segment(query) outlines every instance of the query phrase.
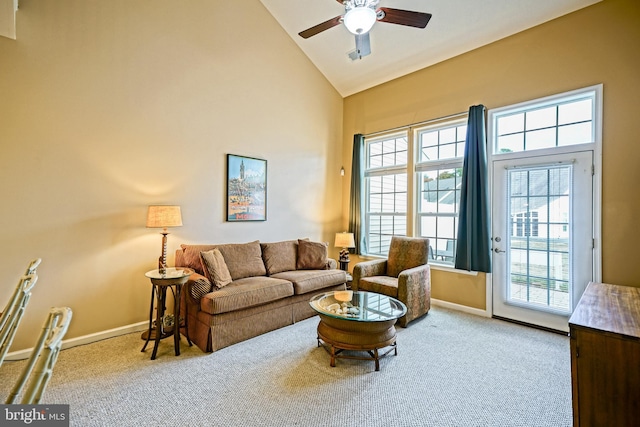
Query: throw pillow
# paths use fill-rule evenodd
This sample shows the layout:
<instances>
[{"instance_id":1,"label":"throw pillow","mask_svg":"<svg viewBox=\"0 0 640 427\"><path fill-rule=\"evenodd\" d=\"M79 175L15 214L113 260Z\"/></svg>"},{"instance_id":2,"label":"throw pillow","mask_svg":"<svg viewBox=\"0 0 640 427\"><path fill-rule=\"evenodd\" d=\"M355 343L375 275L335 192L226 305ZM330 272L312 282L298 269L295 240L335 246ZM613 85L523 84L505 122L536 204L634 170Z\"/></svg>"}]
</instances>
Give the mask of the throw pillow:
<instances>
[{"instance_id":1,"label":"throw pillow","mask_svg":"<svg viewBox=\"0 0 640 427\"><path fill-rule=\"evenodd\" d=\"M186 267L194 269L198 274L204 275L203 266L201 260L200 253L206 251L214 249L217 245L191 245L181 244L182 255L182 259L180 265L182 267ZM176 253L176 262L178 262L178 256Z\"/></svg>"},{"instance_id":2,"label":"throw pillow","mask_svg":"<svg viewBox=\"0 0 640 427\"><path fill-rule=\"evenodd\" d=\"M273 243L261 243L263 261L268 275L272 275L280 272L296 270L296 264L298 245L297 240L292 240L288 241L285 241Z\"/></svg>"},{"instance_id":3,"label":"throw pillow","mask_svg":"<svg viewBox=\"0 0 640 427\"><path fill-rule=\"evenodd\" d=\"M219 250L216 248L212 250L200 253L203 268L205 275L217 288L221 288L232 282L232 279L230 273L223 256Z\"/></svg>"},{"instance_id":4,"label":"throw pillow","mask_svg":"<svg viewBox=\"0 0 640 427\"><path fill-rule=\"evenodd\" d=\"M313 242L305 240L298 240L298 253L296 267L299 270L307 270L312 269L314 270L325 269L328 259L328 243L324 242Z\"/></svg>"},{"instance_id":5,"label":"throw pillow","mask_svg":"<svg viewBox=\"0 0 640 427\"><path fill-rule=\"evenodd\" d=\"M259 240L253 242L238 244L226 244L217 246L225 260L231 276L233 280L237 280L248 277L263 276L267 274L262 257L262 253Z\"/></svg>"}]
</instances>

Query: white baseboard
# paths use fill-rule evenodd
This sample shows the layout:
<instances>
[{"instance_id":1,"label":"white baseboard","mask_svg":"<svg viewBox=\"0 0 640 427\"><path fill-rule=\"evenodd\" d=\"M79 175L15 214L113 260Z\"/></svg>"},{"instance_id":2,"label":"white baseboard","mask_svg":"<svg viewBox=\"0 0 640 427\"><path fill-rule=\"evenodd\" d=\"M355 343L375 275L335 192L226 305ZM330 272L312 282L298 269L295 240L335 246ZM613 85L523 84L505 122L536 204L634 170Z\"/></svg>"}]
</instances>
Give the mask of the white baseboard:
<instances>
[{"instance_id":1,"label":"white baseboard","mask_svg":"<svg viewBox=\"0 0 640 427\"><path fill-rule=\"evenodd\" d=\"M145 321L125 326L78 337L67 340L63 340L62 349L88 344L110 338L135 332L143 331L148 329L148 321ZM26 359L30 356L33 349L30 348L13 352L7 353L5 360L19 360Z\"/></svg>"},{"instance_id":2,"label":"white baseboard","mask_svg":"<svg viewBox=\"0 0 640 427\"><path fill-rule=\"evenodd\" d=\"M475 308L462 305L432 298L431 301L432 305L438 306L463 312L483 317L491 317L490 313L486 310Z\"/></svg>"}]
</instances>

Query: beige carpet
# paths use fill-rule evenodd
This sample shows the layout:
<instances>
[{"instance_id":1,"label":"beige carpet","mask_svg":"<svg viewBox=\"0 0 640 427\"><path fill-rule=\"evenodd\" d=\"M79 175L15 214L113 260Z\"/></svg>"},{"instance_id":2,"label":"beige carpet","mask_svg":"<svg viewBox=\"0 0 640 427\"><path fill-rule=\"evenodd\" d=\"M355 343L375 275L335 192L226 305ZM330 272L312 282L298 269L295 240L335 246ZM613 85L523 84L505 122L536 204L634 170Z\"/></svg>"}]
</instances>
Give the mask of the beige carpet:
<instances>
[{"instance_id":1,"label":"beige carpet","mask_svg":"<svg viewBox=\"0 0 640 427\"><path fill-rule=\"evenodd\" d=\"M338 360L337 367L331 369L327 353L316 345L316 317L210 354L205 354L183 341L181 357L174 357L171 339L162 341L156 361L150 361L150 349L142 354L139 334L132 334L66 350L61 353L43 403L69 403L72 426L385 426L568 426L572 425L569 339L563 336L500 321L465 314L436 307L424 318L398 330L398 356L389 356L381 361L381 372L375 372L373 361ZM0 369L0 395L4 400L25 362L6 362Z\"/></svg>"}]
</instances>

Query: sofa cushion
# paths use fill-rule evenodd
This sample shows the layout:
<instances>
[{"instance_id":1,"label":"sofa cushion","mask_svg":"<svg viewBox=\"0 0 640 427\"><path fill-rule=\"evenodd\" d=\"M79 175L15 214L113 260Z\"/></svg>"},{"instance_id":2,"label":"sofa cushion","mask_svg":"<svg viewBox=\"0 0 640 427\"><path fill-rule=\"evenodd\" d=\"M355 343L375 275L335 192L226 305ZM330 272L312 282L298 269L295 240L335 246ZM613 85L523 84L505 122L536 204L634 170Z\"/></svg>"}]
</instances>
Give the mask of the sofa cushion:
<instances>
[{"instance_id":1,"label":"sofa cushion","mask_svg":"<svg viewBox=\"0 0 640 427\"><path fill-rule=\"evenodd\" d=\"M296 267L297 270L304 270L308 269L313 270L318 270L326 268L328 257L328 243L324 242L315 242L304 240L298 240L298 247Z\"/></svg>"},{"instance_id":2,"label":"sofa cushion","mask_svg":"<svg viewBox=\"0 0 640 427\"><path fill-rule=\"evenodd\" d=\"M298 240L290 240L286 241L271 243L261 243L262 256L267 273L270 276L279 272L296 270L296 265L298 246Z\"/></svg>"},{"instance_id":3,"label":"sofa cushion","mask_svg":"<svg viewBox=\"0 0 640 427\"><path fill-rule=\"evenodd\" d=\"M221 288L232 282L232 279L224 258L219 249L217 248L212 250L200 253L202 263L205 275L217 288Z\"/></svg>"},{"instance_id":4,"label":"sofa cushion","mask_svg":"<svg viewBox=\"0 0 640 427\"><path fill-rule=\"evenodd\" d=\"M211 314L219 314L239 310L264 304L294 295L292 282L281 279L266 277L250 277L236 280L222 288L204 295L200 303L201 310Z\"/></svg>"},{"instance_id":5,"label":"sofa cushion","mask_svg":"<svg viewBox=\"0 0 640 427\"><path fill-rule=\"evenodd\" d=\"M259 241L240 244L230 244L216 245L222 254L233 280L237 280L249 277L260 276L266 276L266 271Z\"/></svg>"},{"instance_id":6,"label":"sofa cushion","mask_svg":"<svg viewBox=\"0 0 640 427\"><path fill-rule=\"evenodd\" d=\"M332 270L300 270L277 273L271 277L275 278L287 280L293 283L294 291L296 295L318 291L328 287L346 283L346 273L342 270Z\"/></svg>"}]
</instances>

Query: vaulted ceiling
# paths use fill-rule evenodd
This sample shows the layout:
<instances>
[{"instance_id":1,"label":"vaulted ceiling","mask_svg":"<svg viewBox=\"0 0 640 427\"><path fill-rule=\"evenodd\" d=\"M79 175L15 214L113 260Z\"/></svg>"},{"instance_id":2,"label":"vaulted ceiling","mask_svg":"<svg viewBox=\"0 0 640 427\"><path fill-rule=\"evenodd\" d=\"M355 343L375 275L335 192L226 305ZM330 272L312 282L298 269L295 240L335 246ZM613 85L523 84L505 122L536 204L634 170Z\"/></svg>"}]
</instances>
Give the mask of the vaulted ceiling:
<instances>
[{"instance_id":1,"label":"vaulted ceiling","mask_svg":"<svg viewBox=\"0 0 640 427\"><path fill-rule=\"evenodd\" d=\"M301 38L298 33L320 23L344 14L344 6L335 0L260 0L295 42L325 76L342 96L347 96L445 60L601 1L595 0L381 0L378 6L430 13L432 17L426 28L422 29L376 21L370 33L371 55L352 61L347 54L355 49L355 37L341 24L306 39Z\"/></svg>"}]
</instances>

